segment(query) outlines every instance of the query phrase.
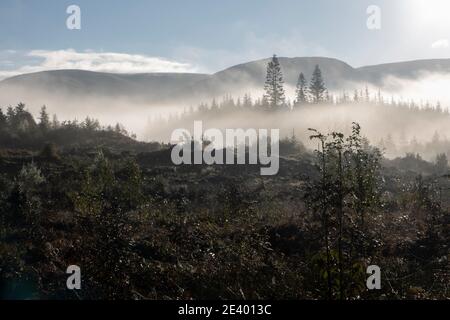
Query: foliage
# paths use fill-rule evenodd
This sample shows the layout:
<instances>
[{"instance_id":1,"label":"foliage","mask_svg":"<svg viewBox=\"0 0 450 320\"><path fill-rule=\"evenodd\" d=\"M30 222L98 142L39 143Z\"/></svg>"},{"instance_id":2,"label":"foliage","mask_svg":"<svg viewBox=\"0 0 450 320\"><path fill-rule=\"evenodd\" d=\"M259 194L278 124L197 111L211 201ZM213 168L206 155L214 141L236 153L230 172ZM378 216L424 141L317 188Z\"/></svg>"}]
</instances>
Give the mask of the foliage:
<instances>
[{"instance_id":1,"label":"foliage","mask_svg":"<svg viewBox=\"0 0 450 320\"><path fill-rule=\"evenodd\" d=\"M380 164L381 154L377 149L373 149L363 142L360 132L360 126L354 122L352 133L347 139L342 133L335 132L325 135L313 129L311 138L319 141L320 148L316 150L317 156L317 165L321 177L316 181L311 181L307 188L305 198L312 215L312 221L317 221L319 230L322 235L323 256L320 260L324 269L318 268L327 282L327 295L330 300L336 296L345 300L355 289L352 284L355 276L348 277L345 270L362 269L366 262L367 253L374 250L372 243L376 239L371 239L367 226L368 215L380 208ZM336 249L331 245L336 243Z\"/></svg>"}]
</instances>

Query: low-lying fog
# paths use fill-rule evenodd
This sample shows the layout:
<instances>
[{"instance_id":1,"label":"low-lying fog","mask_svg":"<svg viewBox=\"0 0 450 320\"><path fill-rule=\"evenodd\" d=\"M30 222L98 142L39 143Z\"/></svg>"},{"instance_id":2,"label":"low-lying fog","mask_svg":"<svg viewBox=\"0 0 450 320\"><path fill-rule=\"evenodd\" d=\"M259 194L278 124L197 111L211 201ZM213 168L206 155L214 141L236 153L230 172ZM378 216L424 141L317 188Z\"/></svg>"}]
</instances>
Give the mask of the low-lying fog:
<instances>
[{"instance_id":1,"label":"low-lying fog","mask_svg":"<svg viewBox=\"0 0 450 320\"><path fill-rule=\"evenodd\" d=\"M413 111L391 105L387 106L378 106L374 104L357 104L350 103L324 106L309 105L292 112L266 113L245 111L221 114L214 118L209 115L205 117L199 116L197 120L204 120L206 128L280 128L282 137L289 136L293 133L304 143L312 147L308 138L308 128L315 128L325 132L334 130L347 132L354 121L360 123L364 133L374 145L393 142L397 145L396 150L387 152L388 156L395 156L409 150L407 145L423 144L437 139L444 142L450 135L450 118L449 114L426 111ZM130 97L109 98L104 96L95 98L92 94L85 97L77 97L51 92L28 92L28 95L11 90L0 94L0 105L5 110L7 106L23 102L27 105L27 109L37 118L42 105L46 105L49 113L57 115L60 121L76 119L80 121L87 117L96 118L105 126L120 123L130 132L136 134L138 139L147 141L152 140L168 142L172 130L181 127L192 128L194 118L185 118L187 122L171 122L167 125L164 119L174 115L179 115L192 108L196 109L200 102L211 102L206 100L195 103L189 102L177 102L157 105L134 100ZM381 90L385 101L400 101L409 102L413 99L416 104L424 106L428 101L432 107L439 101L445 111L450 104L450 76L439 74L422 74L419 80L408 80L391 77L385 79ZM354 84L347 83L345 91L351 100L354 94L352 87L361 92L365 90L366 85L362 83ZM248 91L254 99L263 95L262 89L247 88L238 94ZM285 85L287 99L293 102L295 95L295 88L289 85ZM372 85L368 85L371 98L375 100L379 89ZM336 98L342 97L344 90L329 92ZM434 150L424 156L433 157ZM445 149L447 144L443 144L440 149ZM220 103L221 97L215 97ZM450 153L450 149L441 151ZM401 145L407 146L401 149ZM234 98L238 98L237 93Z\"/></svg>"},{"instance_id":2,"label":"low-lying fog","mask_svg":"<svg viewBox=\"0 0 450 320\"><path fill-rule=\"evenodd\" d=\"M333 131L343 132L349 134L352 122L357 122L362 126L363 135L367 137L372 144L386 148L386 156L391 157L403 155L407 152L419 152L426 158L433 159L438 152L450 152L450 144L444 143L450 135L450 115L433 111L427 111L423 110L415 111L400 107L349 103L345 105L310 105L304 106L295 111L285 112L260 112L247 110L231 113L221 113L216 116L210 114L204 117L197 116L183 118L175 121L163 122L153 122L148 129L148 137L162 141L169 141L172 130L183 127L193 133L193 120L203 120L203 130L210 128L217 128L223 130L229 128L257 128L280 129L280 137L289 137L293 134L308 147L312 148L316 147L309 139L310 133L307 128L313 128L325 133ZM433 150L425 150L418 145L430 143L434 141Z\"/></svg>"}]
</instances>

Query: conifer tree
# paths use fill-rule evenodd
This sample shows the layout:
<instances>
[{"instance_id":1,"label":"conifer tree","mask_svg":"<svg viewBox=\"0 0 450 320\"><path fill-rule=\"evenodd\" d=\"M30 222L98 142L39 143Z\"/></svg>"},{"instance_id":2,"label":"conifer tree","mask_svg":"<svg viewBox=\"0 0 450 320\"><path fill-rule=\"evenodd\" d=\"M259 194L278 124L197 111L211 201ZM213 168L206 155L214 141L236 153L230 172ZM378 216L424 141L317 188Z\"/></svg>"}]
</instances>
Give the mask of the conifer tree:
<instances>
[{"instance_id":1,"label":"conifer tree","mask_svg":"<svg viewBox=\"0 0 450 320\"><path fill-rule=\"evenodd\" d=\"M41 109L40 114L40 125L39 123L40 128L44 130L48 130L50 127L50 121L49 116L46 109L46 108L45 104Z\"/></svg>"},{"instance_id":2,"label":"conifer tree","mask_svg":"<svg viewBox=\"0 0 450 320\"><path fill-rule=\"evenodd\" d=\"M236 102L236 106L239 110L242 106L241 99L239 96Z\"/></svg>"},{"instance_id":3,"label":"conifer tree","mask_svg":"<svg viewBox=\"0 0 450 320\"><path fill-rule=\"evenodd\" d=\"M322 102L324 99L324 94L326 90L326 88L323 80L321 71L318 65L317 64L313 73L309 89L311 96L312 96L313 102L317 104Z\"/></svg>"},{"instance_id":4,"label":"conifer tree","mask_svg":"<svg viewBox=\"0 0 450 320\"><path fill-rule=\"evenodd\" d=\"M23 103L19 103L15 108L15 114L18 115L22 115L25 111L25 104Z\"/></svg>"},{"instance_id":5,"label":"conifer tree","mask_svg":"<svg viewBox=\"0 0 450 320\"><path fill-rule=\"evenodd\" d=\"M383 95L382 97L381 91L379 88L377 95L378 104L382 105L384 102Z\"/></svg>"},{"instance_id":6,"label":"conifer tree","mask_svg":"<svg viewBox=\"0 0 450 320\"><path fill-rule=\"evenodd\" d=\"M330 94L328 90L326 90L325 93L325 101L328 103L333 102L332 100L332 96Z\"/></svg>"},{"instance_id":7,"label":"conifer tree","mask_svg":"<svg viewBox=\"0 0 450 320\"><path fill-rule=\"evenodd\" d=\"M367 84L365 87L365 100L368 104L370 101L370 94Z\"/></svg>"},{"instance_id":8,"label":"conifer tree","mask_svg":"<svg viewBox=\"0 0 450 320\"><path fill-rule=\"evenodd\" d=\"M307 85L306 80L303 73L300 73L299 78L297 84L296 99L295 103L296 105L300 105L304 104L308 102L307 95Z\"/></svg>"},{"instance_id":9,"label":"conifer tree","mask_svg":"<svg viewBox=\"0 0 450 320\"><path fill-rule=\"evenodd\" d=\"M217 111L219 108L219 106L215 98L213 98L211 105L211 110L213 111Z\"/></svg>"},{"instance_id":10,"label":"conifer tree","mask_svg":"<svg viewBox=\"0 0 450 320\"><path fill-rule=\"evenodd\" d=\"M265 95L264 95L261 100L260 103L259 103L262 108L269 108L270 106L269 100L267 96Z\"/></svg>"},{"instance_id":11,"label":"conifer tree","mask_svg":"<svg viewBox=\"0 0 450 320\"><path fill-rule=\"evenodd\" d=\"M449 164L447 156L445 153L441 153L436 156L435 165L435 173L440 175L443 174L447 174L449 171Z\"/></svg>"},{"instance_id":12,"label":"conifer tree","mask_svg":"<svg viewBox=\"0 0 450 320\"><path fill-rule=\"evenodd\" d=\"M265 99L267 100L268 104L271 109L276 109L285 104L285 94L283 84L283 77L280 64L278 59L275 54L269 63L268 62L266 80L264 90L265 88Z\"/></svg>"},{"instance_id":13,"label":"conifer tree","mask_svg":"<svg viewBox=\"0 0 450 320\"><path fill-rule=\"evenodd\" d=\"M9 106L7 109L7 119L9 122L13 121L14 115L15 117L15 112L13 108L14 107Z\"/></svg>"},{"instance_id":14,"label":"conifer tree","mask_svg":"<svg viewBox=\"0 0 450 320\"><path fill-rule=\"evenodd\" d=\"M347 103L349 101L349 97L346 91L343 91L342 98L341 102L343 103Z\"/></svg>"},{"instance_id":15,"label":"conifer tree","mask_svg":"<svg viewBox=\"0 0 450 320\"><path fill-rule=\"evenodd\" d=\"M58 129L60 127L60 123L56 114L53 115L52 125L52 129Z\"/></svg>"},{"instance_id":16,"label":"conifer tree","mask_svg":"<svg viewBox=\"0 0 450 320\"><path fill-rule=\"evenodd\" d=\"M356 89L354 92L353 100L356 104L359 100L358 92Z\"/></svg>"},{"instance_id":17,"label":"conifer tree","mask_svg":"<svg viewBox=\"0 0 450 320\"><path fill-rule=\"evenodd\" d=\"M7 118L5 114L4 114L2 109L0 107L0 129L4 128L5 125L6 127L7 122Z\"/></svg>"},{"instance_id":18,"label":"conifer tree","mask_svg":"<svg viewBox=\"0 0 450 320\"><path fill-rule=\"evenodd\" d=\"M251 108L253 104L252 101L251 96L249 94L245 94L243 100L243 104L244 108Z\"/></svg>"}]
</instances>

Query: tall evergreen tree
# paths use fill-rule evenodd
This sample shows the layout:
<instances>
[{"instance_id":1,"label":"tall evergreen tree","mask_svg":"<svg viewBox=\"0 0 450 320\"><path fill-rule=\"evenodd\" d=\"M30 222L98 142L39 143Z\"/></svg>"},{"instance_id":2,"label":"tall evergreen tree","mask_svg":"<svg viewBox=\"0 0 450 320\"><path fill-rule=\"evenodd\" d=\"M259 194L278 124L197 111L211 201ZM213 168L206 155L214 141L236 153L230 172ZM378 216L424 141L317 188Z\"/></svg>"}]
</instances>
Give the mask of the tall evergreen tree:
<instances>
[{"instance_id":1,"label":"tall evergreen tree","mask_svg":"<svg viewBox=\"0 0 450 320\"><path fill-rule=\"evenodd\" d=\"M370 94L367 84L365 87L365 100L367 103L370 102Z\"/></svg>"},{"instance_id":2,"label":"tall evergreen tree","mask_svg":"<svg viewBox=\"0 0 450 320\"><path fill-rule=\"evenodd\" d=\"M297 83L296 98L295 104L298 106L304 104L308 102L307 93L308 95L307 89L307 85L306 80L303 73L300 73L299 78Z\"/></svg>"},{"instance_id":3,"label":"tall evergreen tree","mask_svg":"<svg viewBox=\"0 0 450 320\"><path fill-rule=\"evenodd\" d=\"M319 103L323 101L324 99L324 94L326 90L326 88L323 80L321 71L318 65L316 65L312 77L309 89L311 95L314 103Z\"/></svg>"},{"instance_id":4,"label":"tall evergreen tree","mask_svg":"<svg viewBox=\"0 0 450 320\"><path fill-rule=\"evenodd\" d=\"M263 108L269 108L270 106L270 104L267 96L265 95L264 95L259 103L259 105Z\"/></svg>"},{"instance_id":5,"label":"tall evergreen tree","mask_svg":"<svg viewBox=\"0 0 450 320\"><path fill-rule=\"evenodd\" d=\"M13 119L15 115L15 111L13 107L12 106L8 106L7 109L7 119L9 122L13 121Z\"/></svg>"},{"instance_id":6,"label":"tall evergreen tree","mask_svg":"<svg viewBox=\"0 0 450 320\"><path fill-rule=\"evenodd\" d=\"M382 104L384 103L384 99L381 93L381 91L379 88L378 91L377 96L378 104Z\"/></svg>"},{"instance_id":7,"label":"tall evergreen tree","mask_svg":"<svg viewBox=\"0 0 450 320\"><path fill-rule=\"evenodd\" d=\"M0 107L0 129L4 128L6 126L7 122L7 118L5 114L4 114L2 109Z\"/></svg>"},{"instance_id":8,"label":"tall evergreen tree","mask_svg":"<svg viewBox=\"0 0 450 320\"><path fill-rule=\"evenodd\" d=\"M50 122L49 115L47 112L45 104L41 109L40 114L40 121L39 125L41 129L46 130L48 130L50 127Z\"/></svg>"},{"instance_id":9,"label":"tall evergreen tree","mask_svg":"<svg viewBox=\"0 0 450 320\"><path fill-rule=\"evenodd\" d=\"M242 106L241 99L239 96L236 102L236 106L239 110Z\"/></svg>"},{"instance_id":10,"label":"tall evergreen tree","mask_svg":"<svg viewBox=\"0 0 450 320\"><path fill-rule=\"evenodd\" d=\"M358 92L356 89L354 92L353 100L355 103L359 102L359 99Z\"/></svg>"},{"instance_id":11,"label":"tall evergreen tree","mask_svg":"<svg viewBox=\"0 0 450 320\"><path fill-rule=\"evenodd\" d=\"M435 167L435 173L440 175L443 174L447 174L449 171L449 164L447 156L445 153L441 153L436 156Z\"/></svg>"},{"instance_id":12,"label":"tall evergreen tree","mask_svg":"<svg viewBox=\"0 0 450 320\"><path fill-rule=\"evenodd\" d=\"M253 104L251 96L249 94L245 94L243 100L243 104L244 108L251 108Z\"/></svg>"},{"instance_id":13,"label":"tall evergreen tree","mask_svg":"<svg viewBox=\"0 0 450 320\"><path fill-rule=\"evenodd\" d=\"M60 123L56 114L53 115L52 125L52 129L58 129L60 127Z\"/></svg>"},{"instance_id":14,"label":"tall evergreen tree","mask_svg":"<svg viewBox=\"0 0 450 320\"><path fill-rule=\"evenodd\" d=\"M211 110L213 111L217 111L219 108L219 106L215 98L213 98L211 105Z\"/></svg>"},{"instance_id":15,"label":"tall evergreen tree","mask_svg":"<svg viewBox=\"0 0 450 320\"><path fill-rule=\"evenodd\" d=\"M15 107L15 114L18 115L22 115L25 111L25 104L21 102Z\"/></svg>"},{"instance_id":16,"label":"tall evergreen tree","mask_svg":"<svg viewBox=\"0 0 450 320\"><path fill-rule=\"evenodd\" d=\"M264 89L266 93L265 97L269 105L273 110L285 104L285 94L283 84L283 77L280 64L278 59L275 54L269 64L268 62L266 80Z\"/></svg>"},{"instance_id":17,"label":"tall evergreen tree","mask_svg":"<svg viewBox=\"0 0 450 320\"><path fill-rule=\"evenodd\" d=\"M349 101L349 97L346 91L344 89L342 96L341 102L343 103L347 103Z\"/></svg>"},{"instance_id":18,"label":"tall evergreen tree","mask_svg":"<svg viewBox=\"0 0 450 320\"><path fill-rule=\"evenodd\" d=\"M333 102L332 96L330 94L328 90L326 90L325 93L325 101L328 103Z\"/></svg>"}]
</instances>

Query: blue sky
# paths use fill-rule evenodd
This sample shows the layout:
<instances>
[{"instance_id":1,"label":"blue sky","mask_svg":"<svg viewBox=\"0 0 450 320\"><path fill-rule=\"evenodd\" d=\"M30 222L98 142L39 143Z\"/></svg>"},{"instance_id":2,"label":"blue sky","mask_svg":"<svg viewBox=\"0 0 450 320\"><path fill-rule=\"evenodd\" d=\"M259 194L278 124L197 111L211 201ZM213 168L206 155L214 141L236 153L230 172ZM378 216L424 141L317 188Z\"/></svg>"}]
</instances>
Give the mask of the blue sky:
<instances>
[{"instance_id":1,"label":"blue sky","mask_svg":"<svg viewBox=\"0 0 450 320\"><path fill-rule=\"evenodd\" d=\"M71 67L103 71L122 72L175 71L214 72L231 65L269 56L274 53L283 56L327 56L341 59L354 66L424 58L450 58L449 42L450 36L450 0L294 0L191 0L133 0L129 1L119 0L0 0L0 78L18 73ZM81 8L81 30L67 30L66 25L66 8L73 3ZM366 10L369 5L378 5L381 10L381 30L368 30L366 25L367 15Z\"/></svg>"}]
</instances>

